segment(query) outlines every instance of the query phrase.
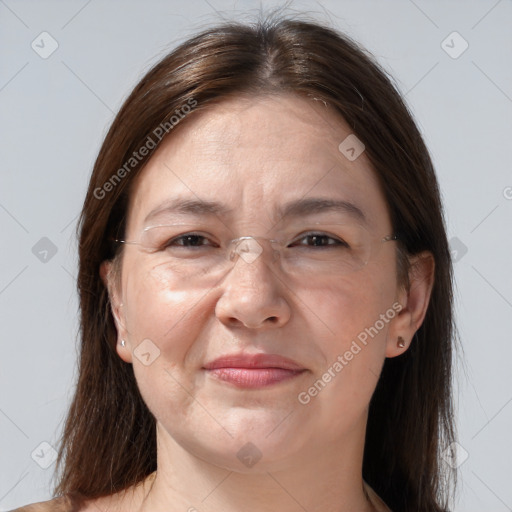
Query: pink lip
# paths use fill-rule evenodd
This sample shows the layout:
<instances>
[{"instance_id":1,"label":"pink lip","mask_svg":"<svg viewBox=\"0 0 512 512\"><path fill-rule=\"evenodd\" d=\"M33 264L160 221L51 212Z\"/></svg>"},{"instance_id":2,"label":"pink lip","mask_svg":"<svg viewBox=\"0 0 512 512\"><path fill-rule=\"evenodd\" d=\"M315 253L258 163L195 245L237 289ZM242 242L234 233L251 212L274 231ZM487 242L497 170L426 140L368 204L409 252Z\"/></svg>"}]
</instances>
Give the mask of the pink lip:
<instances>
[{"instance_id":1,"label":"pink lip","mask_svg":"<svg viewBox=\"0 0 512 512\"><path fill-rule=\"evenodd\" d=\"M289 370L303 370L306 369L294 361L288 358L274 354L258 353L260 354L246 354L241 353L222 356L204 365L204 369L235 368L248 368L252 369L279 368Z\"/></svg>"},{"instance_id":2,"label":"pink lip","mask_svg":"<svg viewBox=\"0 0 512 512\"><path fill-rule=\"evenodd\" d=\"M243 388L259 388L287 380L303 373L306 369L290 359L278 355L270 354L235 354L221 357L205 365L204 369L217 378Z\"/></svg>"}]
</instances>

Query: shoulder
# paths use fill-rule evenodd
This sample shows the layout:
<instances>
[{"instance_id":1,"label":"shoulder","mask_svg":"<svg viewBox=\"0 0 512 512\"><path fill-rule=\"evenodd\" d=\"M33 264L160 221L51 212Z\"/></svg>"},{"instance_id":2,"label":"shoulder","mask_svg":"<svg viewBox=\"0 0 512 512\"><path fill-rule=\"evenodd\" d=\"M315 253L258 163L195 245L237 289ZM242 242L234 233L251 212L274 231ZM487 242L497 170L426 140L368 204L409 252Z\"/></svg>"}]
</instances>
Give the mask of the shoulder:
<instances>
[{"instance_id":1,"label":"shoulder","mask_svg":"<svg viewBox=\"0 0 512 512\"><path fill-rule=\"evenodd\" d=\"M363 481L363 485L365 492L366 490L367 495L377 512L391 512L391 510L377 494L367 483Z\"/></svg>"},{"instance_id":2,"label":"shoulder","mask_svg":"<svg viewBox=\"0 0 512 512\"><path fill-rule=\"evenodd\" d=\"M77 493L69 494L44 502L27 505L9 512L127 512L138 510L152 485L156 472L153 472L142 481L116 493L94 498L88 498Z\"/></svg>"},{"instance_id":3,"label":"shoulder","mask_svg":"<svg viewBox=\"0 0 512 512\"><path fill-rule=\"evenodd\" d=\"M48 501L27 505L16 509L10 512L78 512L79 509L77 503L72 500L67 496L63 496Z\"/></svg>"}]
</instances>

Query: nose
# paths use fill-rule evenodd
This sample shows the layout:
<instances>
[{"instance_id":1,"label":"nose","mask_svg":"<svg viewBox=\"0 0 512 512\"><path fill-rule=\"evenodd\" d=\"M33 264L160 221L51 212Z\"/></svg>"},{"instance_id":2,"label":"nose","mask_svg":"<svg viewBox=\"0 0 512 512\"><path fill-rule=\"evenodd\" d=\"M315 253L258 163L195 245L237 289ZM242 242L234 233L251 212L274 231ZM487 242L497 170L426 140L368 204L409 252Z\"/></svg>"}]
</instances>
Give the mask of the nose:
<instances>
[{"instance_id":1,"label":"nose","mask_svg":"<svg viewBox=\"0 0 512 512\"><path fill-rule=\"evenodd\" d=\"M272 327L280 327L286 324L291 316L291 309L286 297L288 289L284 282L284 277L279 274L277 266L270 264L277 259L272 247L265 247L265 244L258 243L250 237L245 237L237 245L231 255L234 265L225 277L221 284L223 292L216 305L216 316L226 325L230 327L243 326L254 329Z\"/></svg>"}]
</instances>

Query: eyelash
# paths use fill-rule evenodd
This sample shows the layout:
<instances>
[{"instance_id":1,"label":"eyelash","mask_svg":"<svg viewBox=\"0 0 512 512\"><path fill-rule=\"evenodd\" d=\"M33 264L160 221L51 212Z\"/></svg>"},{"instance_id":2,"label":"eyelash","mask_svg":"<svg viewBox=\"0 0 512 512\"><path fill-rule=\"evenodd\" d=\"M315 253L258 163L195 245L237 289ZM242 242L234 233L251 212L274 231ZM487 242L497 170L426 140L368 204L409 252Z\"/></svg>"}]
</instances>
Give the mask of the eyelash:
<instances>
[{"instance_id":1,"label":"eyelash","mask_svg":"<svg viewBox=\"0 0 512 512\"><path fill-rule=\"evenodd\" d=\"M299 244L302 246L311 248L315 247L326 248L343 247L347 248L350 246L346 242L341 239L329 235L325 233L313 231L301 234L292 244L309 237L323 237L333 241L336 243L329 243L326 245L309 245ZM207 240L206 236L196 233L187 233L176 237L170 240L164 244L164 248L170 247L174 243L177 241L185 241L189 237L195 237ZM191 247L203 247L206 245L186 246L188 245L179 244L180 247L190 248Z\"/></svg>"}]
</instances>

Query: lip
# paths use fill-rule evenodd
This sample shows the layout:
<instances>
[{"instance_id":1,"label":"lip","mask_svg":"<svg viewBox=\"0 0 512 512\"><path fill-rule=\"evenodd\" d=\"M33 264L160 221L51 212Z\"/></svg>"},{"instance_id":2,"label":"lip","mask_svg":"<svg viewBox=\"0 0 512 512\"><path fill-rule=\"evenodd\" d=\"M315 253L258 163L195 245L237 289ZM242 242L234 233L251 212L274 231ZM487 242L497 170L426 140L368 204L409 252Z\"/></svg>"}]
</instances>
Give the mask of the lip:
<instances>
[{"instance_id":1,"label":"lip","mask_svg":"<svg viewBox=\"0 0 512 512\"><path fill-rule=\"evenodd\" d=\"M291 359L275 354L268 354L264 353L254 354L249 354L239 353L222 356L204 365L204 368L208 370L223 368L235 368L258 369L278 368L296 371L304 370L306 369Z\"/></svg>"},{"instance_id":2,"label":"lip","mask_svg":"<svg viewBox=\"0 0 512 512\"><path fill-rule=\"evenodd\" d=\"M291 359L275 354L231 354L216 359L204 365L203 369L216 378L234 385L240 388L260 388L276 384L294 378L308 370Z\"/></svg>"}]
</instances>

